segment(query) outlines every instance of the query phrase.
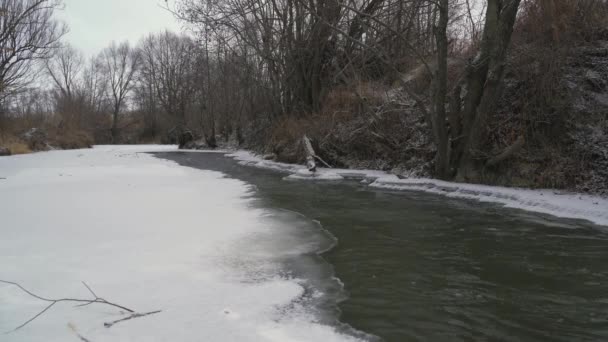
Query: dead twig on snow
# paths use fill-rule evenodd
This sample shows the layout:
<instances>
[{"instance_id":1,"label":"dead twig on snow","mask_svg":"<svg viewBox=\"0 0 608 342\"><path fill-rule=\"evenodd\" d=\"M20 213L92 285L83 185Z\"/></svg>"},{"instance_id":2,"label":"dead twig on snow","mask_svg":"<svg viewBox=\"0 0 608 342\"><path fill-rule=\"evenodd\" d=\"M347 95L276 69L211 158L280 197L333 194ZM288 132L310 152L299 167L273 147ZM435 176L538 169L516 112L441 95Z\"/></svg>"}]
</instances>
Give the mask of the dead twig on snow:
<instances>
[{"instance_id":1,"label":"dead twig on snow","mask_svg":"<svg viewBox=\"0 0 608 342\"><path fill-rule=\"evenodd\" d=\"M154 311L146 313L135 313L127 317L115 321L103 323L106 328L109 328L118 323L129 320L133 319L147 316L155 314L162 312L161 310L156 310L158 311Z\"/></svg>"},{"instance_id":2,"label":"dead twig on snow","mask_svg":"<svg viewBox=\"0 0 608 342\"><path fill-rule=\"evenodd\" d=\"M68 323L68 326L73 333L83 342L91 342L90 340L81 335L78 331L76 327L73 323Z\"/></svg>"},{"instance_id":3,"label":"dead twig on snow","mask_svg":"<svg viewBox=\"0 0 608 342\"><path fill-rule=\"evenodd\" d=\"M31 296L42 301L50 303L48 306L31 318L11 331L10 332L16 331L24 327L39 317L53 307L56 303L66 302L81 303L76 306L85 306L93 304L102 304L111 306L131 313L135 313L135 311L118 304L110 302L102 298L98 297L95 293L86 283L82 282L87 289L95 298L93 299L85 299L67 298L53 299L47 298L37 295L15 282L0 280L1 283L14 286L18 288L22 291Z\"/></svg>"}]
</instances>

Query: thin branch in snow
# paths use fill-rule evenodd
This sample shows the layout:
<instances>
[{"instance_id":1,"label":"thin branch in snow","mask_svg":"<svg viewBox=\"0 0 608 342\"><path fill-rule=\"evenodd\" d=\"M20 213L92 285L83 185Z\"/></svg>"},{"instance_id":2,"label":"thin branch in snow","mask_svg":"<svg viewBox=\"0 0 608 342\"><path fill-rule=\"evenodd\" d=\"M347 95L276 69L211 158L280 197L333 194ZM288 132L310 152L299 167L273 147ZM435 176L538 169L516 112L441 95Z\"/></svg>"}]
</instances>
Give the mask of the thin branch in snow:
<instances>
[{"instance_id":1,"label":"thin branch in snow","mask_svg":"<svg viewBox=\"0 0 608 342\"><path fill-rule=\"evenodd\" d=\"M91 341L80 334L77 329L75 325L71 323L68 323L68 326L76 335L82 342L91 342Z\"/></svg>"},{"instance_id":2,"label":"thin branch in snow","mask_svg":"<svg viewBox=\"0 0 608 342\"><path fill-rule=\"evenodd\" d=\"M84 282L82 283L95 298L93 299L79 299L71 298L51 299L40 296L28 290L19 284L15 282L0 280L0 283L2 283L14 286L18 288L22 291L31 296L42 301L51 303L41 311L31 318L10 332L16 331L24 327L39 317L50 309L56 304L62 302L71 302L82 303L78 306L84 306L96 303L112 306L126 311L130 313L135 313L135 311L123 306L108 301L102 298L98 297L92 289ZM137 315L144 315L148 315L146 314L134 314Z\"/></svg>"},{"instance_id":3,"label":"thin branch in snow","mask_svg":"<svg viewBox=\"0 0 608 342\"><path fill-rule=\"evenodd\" d=\"M83 281L82 282L82 283L92 295L96 297L94 298L99 298L93 290Z\"/></svg>"},{"instance_id":4,"label":"thin branch in snow","mask_svg":"<svg viewBox=\"0 0 608 342\"><path fill-rule=\"evenodd\" d=\"M56 304L58 302L52 302L51 304L34 316L22 324L11 331L12 332L16 331L22 328L43 314Z\"/></svg>"},{"instance_id":5,"label":"thin branch in snow","mask_svg":"<svg viewBox=\"0 0 608 342\"><path fill-rule=\"evenodd\" d=\"M162 312L161 310L157 310L159 311L155 311L146 313L135 313L130 316L112 322L108 322L104 323L105 328L109 328L118 323L129 320L133 319L147 316L155 314Z\"/></svg>"},{"instance_id":6,"label":"thin branch in snow","mask_svg":"<svg viewBox=\"0 0 608 342\"><path fill-rule=\"evenodd\" d=\"M100 303L107 302L102 298L101 298L92 290L90 286L88 286L83 280L82 283L87 289L95 298L95 299L87 303L76 305L76 307L82 307L90 305L97 302L102 302Z\"/></svg>"}]
</instances>

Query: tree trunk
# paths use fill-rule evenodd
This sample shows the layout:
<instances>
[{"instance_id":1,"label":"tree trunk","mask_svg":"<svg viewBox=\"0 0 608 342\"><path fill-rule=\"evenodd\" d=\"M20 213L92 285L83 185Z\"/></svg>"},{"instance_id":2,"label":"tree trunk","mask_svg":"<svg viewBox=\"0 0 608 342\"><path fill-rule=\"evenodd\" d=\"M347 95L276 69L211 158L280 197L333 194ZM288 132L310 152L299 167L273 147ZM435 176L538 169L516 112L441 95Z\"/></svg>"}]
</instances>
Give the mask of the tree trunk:
<instances>
[{"instance_id":1,"label":"tree trunk","mask_svg":"<svg viewBox=\"0 0 608 342\"><path fill-rule=\"evenodd\" d=\"M111 140L112 144L116 144L118 141L118 133L119 135L118 128L118 119L119 109L115 108L113 112L112 120L111 135Z\"/></svg>"},{"instance_id":2,"label":"tree trunk","mask_svg":"<svg viewBox=\"0 0 608 342\"><path fill-rule=\"evenodd\" d=\"M465 105L463 113L463 136L461 148L462 153L459 162L457 180L462 181L478 180L478 170L484 166L479 163L481 147L487 142L487 122L489 115L495 112L502 93L504 72L508 48L519 6L521 0L489 0L487 9L485 26L479 54L468 69L466 89L468 90L464 101Z\"/></svg>"},{"instance_id":3,"label":"tree trunk","mask_svg":"<svg viewBox=\"0 0 608 342\"><path fill-rule=\"evenodd\" d=\"M484 158L480 152L488 137L487 126L488 117L495 112L502 93L502 83L508 49L519 5L521 0L488 0L485 25L479 50L475 58L469 63L462 78L454 88L449 103L449 113L445 107L448 102L447 93L447 55L448 47L447 30L449 18L449 0L440 0L438 7L438 20L434 30L437 52L437 69L433 76L432 96L433 108L430 120L437 149L435 164L436 176L440 178L452 178L455 174L458 181L479 181L478 171L485 167ZM446 127L446 118L450 127L449 133Z\"/></svg>"},{"instance_id":4,"label":"tree trunk","mask_svg":"<svg viewBox=\"0 0 608 342\"><path fill-rule=\"evenodd\" d=\"M556 7L555 0L541 0L541 8L543 19L543 27L545 38L548 43L553 44L559 43L559 33L557 19L557 11Z\"/></svg>"},{"instance_id":5,"label":"tree trunk","mask_svg":"<svg viewBox=\"0 0 608 342\"><path fill-rule=\"evenodd\" d=\"M435 170L438 177L444 179L449 178L449 146L446 125L446 108L445 110L447 91L447 58L448 46L447 31L449 16L448 10L449 0L441 0L438 6L439 14L439 20L438 24L435 28L435 33L437 49L437 69L435 73L433 84L433 91L434 113L432 122L437 148L437 153L435 161Z\"/></svg>"}]
</instances>

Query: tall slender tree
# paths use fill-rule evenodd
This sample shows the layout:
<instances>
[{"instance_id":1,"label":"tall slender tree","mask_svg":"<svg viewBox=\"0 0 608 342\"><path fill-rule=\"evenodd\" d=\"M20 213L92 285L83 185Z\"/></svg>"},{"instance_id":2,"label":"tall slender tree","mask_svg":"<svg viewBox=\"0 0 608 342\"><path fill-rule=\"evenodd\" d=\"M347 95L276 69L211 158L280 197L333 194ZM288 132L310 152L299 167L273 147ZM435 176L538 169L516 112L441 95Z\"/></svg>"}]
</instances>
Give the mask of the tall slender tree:
<instances>
[{"instance_id":1,"label":"tall slender tree","mask_svg":"<svg viewBox=\"0 0 608 342\"><path fill-rule=\"evenodd\" d=\"M135 75L139 65L140 55L138 51L131 48L128 42L117 44L113 42L110 46L103 50L100 55L100 59L104 74L106 75L109 95L112 103L112 120L111 135L113 144L118 142L119 130L118 126L121 109L126 105L127 98L134 86Z\"/></svg>"}]
</instances>

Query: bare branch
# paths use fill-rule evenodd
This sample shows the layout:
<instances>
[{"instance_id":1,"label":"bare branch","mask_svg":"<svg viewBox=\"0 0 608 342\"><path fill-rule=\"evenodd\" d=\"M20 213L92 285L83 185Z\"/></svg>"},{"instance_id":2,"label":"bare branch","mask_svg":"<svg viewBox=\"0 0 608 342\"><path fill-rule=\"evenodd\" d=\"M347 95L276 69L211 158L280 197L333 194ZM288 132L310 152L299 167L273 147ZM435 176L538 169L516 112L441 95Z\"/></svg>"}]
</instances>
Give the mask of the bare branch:
<instances>
[{"instance_id":1,"label":"bare branch","mask_svg":"<svg viewBox=\"0 0 608 342\"><path fill-rule=\"evenodd\" d=\"M95 295L95 298L99 298L91 288L83 281L82 280L82 284L89 290L90 293L91 291L91 295L92 293L94 297Z\"/></svg>"},{"instance_id":2,"label":"bare branch","mask_svg":"<svg viewBox=\"0 0 608 342\"><path fill-rule=\"evenodd\" d=\"M156 310L158 311L154 311L145 313L136 313L122 319L117 320L115 321L103 323L106 328L110 328L114 325L121 322L129 320L147 316L155 314L162 312L162 310Z\"/></svg>"},{"instance_id":3,"label":"bare branch","mask_svg":"<svg viewBox=\"0 0 608 342\"><path fill-rule=\"evenodd\" d=\"M82 282L85 287L95 296L95 299L83 299L69 298L51 299L43 297L32 292L28 290L19 284L15 282L0 280L0 282L5 284L14 286L18 288L25 293L33 297L42 301L51 303L41 311L31 318L22 324L11 331L12 332L21 329L52 308L55 304L63 302L68 302L85 303L79 306L84 306L96 303L101 304L107 305L124 310L130 313L135 313L135 311L121 305L104 300L106 299L99 298L91 288L84 282Z\"/></svg>"},{"instance_id":4,"label":"bare branch","mask_svg":"<svg viewBox=\"0 0 608 342\"><path fill-rule=\"evenodd\" d=\"M11 331L12 332L16 331L22 328L43 314L56 304L58 302L52 302L51 304L44 308L44 309L28 320Z\"/></svg>"}]
</instances>

